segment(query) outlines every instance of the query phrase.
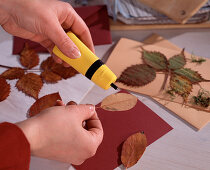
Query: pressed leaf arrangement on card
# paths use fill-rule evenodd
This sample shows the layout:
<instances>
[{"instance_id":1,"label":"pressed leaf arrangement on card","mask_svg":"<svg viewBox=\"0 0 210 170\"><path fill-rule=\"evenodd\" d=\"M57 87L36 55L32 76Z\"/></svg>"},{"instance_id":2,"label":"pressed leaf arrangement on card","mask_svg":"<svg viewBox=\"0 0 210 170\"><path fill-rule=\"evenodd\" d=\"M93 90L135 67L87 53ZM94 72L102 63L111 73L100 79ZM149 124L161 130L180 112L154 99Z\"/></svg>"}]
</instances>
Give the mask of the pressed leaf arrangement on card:
<instances>
[{"instance_id":1,"label":"pressed leaf arrangement on card","mask_svg":"<svg viewBox=\"0 0 210 170\"><path fill-rule=\"evenodd\" d=\"M124 68L118 77L117 82L122 83L124 86L121 88L129 89L142 88L140 87L146 88L150 84L156 79L157 75L162 74L163 78L161 83L159 80L158 90L155 86L150 85L147 90L149 92L149 88L153 88L157 89L156 94L147 93L150 97L158 97L162 99L170 100L175 102L199 109L207 110L201 105L196 105L190 102L192 97L191 93L195 85L200 86L200 83L203 82L209 83L210 81L209 79L203 78L202 74L190 67L186 67L187 63L195 63L195 59L193 60L186 57L185 51L183 48L181 51L174 54L170 57L166 55L161 51L153 51L147 50L142 46L132 50L137 50L139 53L139 64L137 60L135 65L133 64ZM198 61L200 66L204 62L205 62L203 58L202 62ZM182 98L181 102L178 96Z\"/></svg>"},{"instance_id":2,"label":"pressed leaf arrangement on card","mask_svg":"<svg viewBox=\"0 0 210 170\"><path fill-rule=\"evenodd\" d=\"M186 102L187 102L188 97L190 94L192 90L193 86L193 84L198 84L203 81L204 82L209 82L209 80L204 79L198 72L193 70L189 68L184 68L184 67L186 63L186 58L184 53L184 49L178 54L172 56L168 61L166 57L163 53L154 51L148 51L142 48L142 59L144 63L145 64L141 64L133 65L125 69L121 74L117 81L122 83L128 86L138 87L147 85L148 84L154 80L156 76L156 73L161 72L165 74L165 79L162 86L160 90L165 90L165 88L168 77L170 77L170 81L169 84L170 88L169 90L175 94L181 95L185 103Z\"/></svg>"}]
</instances>

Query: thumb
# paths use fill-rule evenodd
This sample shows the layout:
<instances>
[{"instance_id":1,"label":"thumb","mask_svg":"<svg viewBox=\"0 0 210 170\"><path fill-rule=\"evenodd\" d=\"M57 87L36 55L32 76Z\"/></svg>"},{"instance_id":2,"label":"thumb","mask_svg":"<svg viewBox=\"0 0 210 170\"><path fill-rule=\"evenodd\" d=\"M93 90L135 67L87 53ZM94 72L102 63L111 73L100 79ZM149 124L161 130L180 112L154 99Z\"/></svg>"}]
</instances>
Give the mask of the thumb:
<instances>
[{"instance_id":1,"label":"thumb","mask_svg":"<svg viewBox=\"0 0 210 170\"><path fill-rule=\"evenodd\" d=\"M75 44L73 42L68 36L63 29L58 21L54 25L47 33L48 38L58 47L60 51L66 55L68 57L73 59L78 58L82 55L81 54L79 50Z\"/></svg>"},{"instance_id":2,"label":"thumb","mask_svg":"<svg viewBox=\"0 0 210 170\"><path fill-rule=\"evenodd\" d=\"M68 107L75 110L73 111L80 117L81 121L89 120L95 113L95 106L90 104L84 105L86 104L83 104L79 105L69 105L65 107L69 108Z\"/></svg>"}]
</instances>

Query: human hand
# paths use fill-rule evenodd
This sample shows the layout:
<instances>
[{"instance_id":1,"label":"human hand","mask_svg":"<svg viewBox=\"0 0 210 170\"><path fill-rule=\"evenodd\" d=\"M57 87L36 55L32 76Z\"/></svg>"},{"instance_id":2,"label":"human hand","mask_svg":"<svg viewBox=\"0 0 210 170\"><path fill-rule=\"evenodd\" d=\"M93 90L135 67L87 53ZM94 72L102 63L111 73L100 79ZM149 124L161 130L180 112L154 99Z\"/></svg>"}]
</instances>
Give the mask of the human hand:
<instances>
[{"instance_id":1,"label":"human hand","mask_svg":"<svg viewBox=\"0 0 210 170\"><path fill-rule=\"evenodd\" d=\"M11 0L9 1L0 1L0 23L4 30L11 34L25 39L29 39L39 43L46 48L52 55L52 50L55 45L67 56L71 58L77 58L81 55L76 45L72 42L63 29L69 29L73 32L94 52L94 48L90 33L88 28L84 22L74 10L69 3L62 2L57 0L35 0L31 1L27 0ZM53 54L53 57L57 63L62 63L62 60ZM65 66L69 66L68 64L63 62Z\"/></svg>"},{"instance_id":2,"label":"human hand","mask_svg":"<svg viewBox=\"0 0 210 170\"><path fill-rule=\"evenodd\" d=\"M94 155L103 138L103 131L101 123L97 116L94 105L68 105L66 106L55 106L42 111L41 113L36 116L23 121L18 123L17 124L23 131L30 144L31 150L32 155L41 157L60 161L70 163L77 165L81 164L88 158ZM86 121L85 129L83 127L83 122ZM62 103L57 105L63 105Z\"/></svg>"}]
</instances>

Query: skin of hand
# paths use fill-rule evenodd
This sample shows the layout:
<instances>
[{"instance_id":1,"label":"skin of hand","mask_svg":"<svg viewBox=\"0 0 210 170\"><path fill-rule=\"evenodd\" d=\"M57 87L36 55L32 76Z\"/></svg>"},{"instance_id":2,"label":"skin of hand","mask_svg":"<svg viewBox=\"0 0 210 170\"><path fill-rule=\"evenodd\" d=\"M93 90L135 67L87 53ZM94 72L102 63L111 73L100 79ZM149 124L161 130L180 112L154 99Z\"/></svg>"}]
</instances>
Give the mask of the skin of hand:
<instances>
[{"instance_id":1,"label":"skin of hand","mask_svg":"<svg viewBox=\"0 0 210 170\"><path fill-rule=\"evenodd\" d=\"M78 165L84 162L87 158L91 157L95 154L97 149L101 142L103 137L103 131L101 123L99 119L95 110L95 106L91 105L68 105L64 106L63 102L58 102L56 106L43 110L40 114L28 119L21 122L15 124L20 127L24 133L30 144L31 150L32 155L54 160L56 160L73 164ZM84 121L86 122L85 127L83 127Z\"/></svg>"},{"instance_id":2,"label":"skin of hand","mask_svg":"<svg viewBox=\"0 0 210 170\"><path fill-rule=\"evenodd\" d=\"M22 38L31 40L39 43L46 48L53 56L54 60L59 63L62 63L62 60L53 54L52 54L52 50L55 45L67 56L71 58L77 58L81 56L79 50L76 46L65 33L64 29L69 29L73 32L94 52L94 47L90 33L88 28L84 22L71 6L69 3L64 2L56 0L0 0L0 23L4 30L11 34ZM63 62L64 66L68 67L69 65Z\"/></svg>"}]
</instances>

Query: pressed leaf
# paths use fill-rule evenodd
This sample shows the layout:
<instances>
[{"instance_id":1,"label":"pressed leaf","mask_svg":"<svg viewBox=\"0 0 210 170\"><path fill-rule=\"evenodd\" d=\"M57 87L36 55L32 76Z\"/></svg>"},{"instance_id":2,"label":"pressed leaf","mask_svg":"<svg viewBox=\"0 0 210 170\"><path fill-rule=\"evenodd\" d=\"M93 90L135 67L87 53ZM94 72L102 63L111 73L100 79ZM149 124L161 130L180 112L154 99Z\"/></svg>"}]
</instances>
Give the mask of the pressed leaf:
<instances>
[{"instance_id":1,"label":"pressed leaf","mask_svg":"<svg viewBox=\"0 0 210 170\"><path fill-rule=\"evenodd\" d=\"M21 78L24 74L24 70L22 68L16 67L12 67L14 68L11 68L3 72L0 76L0 77L11 80L16 79L17 79Z\"/></svg>"},{"instance_id":2,"label":"pressed leaf","mask_svg":"<svg viewBox=\"0 0 210 170\"><path fill-rule=\"evenodd\" d=\"M4 100L9 96L10 92L10 84L7 83L6 79L2 78L0 78L0 102Z\"/></svg>"},{"instance_id":3,"label":"pressed leaf","mask_svg":"<svg viewBox=\"0 0 210 170\"><path fill-rule=\"evenodd\" d=\"M50 107L52 107L56 105L56 101L59 100L61 100L61 98L58 92L57 93L49 94L42 97L36 100L30 108L29 111L29 116L31 117L36 115L41 112L41 111Z\"/></svg>"},{"instance_id":4,"label":"pressed leaf","mask_svg":"<svg viewBox=\"0 0 210 170\"><path fill-rule=\"evenodd\" d=\"M67 79L72 77L76 75L77 74L79 73L74 69L74 68L70 66L71 67L65 67L61 64L57 64L57 62L51 69L53 72L61 76L62 78Z\"/></svg>"},{"instance_id":5,"label":"pressed leaf","mask_svg":"<svg viewBox=\"0 0 210 170\"><path fill-rule=\"evenodd\" d=\"M169 69L170 69L174 70L183 68L186 63L185 55L184 54L184 49L183 49L180 54L174 56L170 58L168 62L169 62L169 67L168 65Z\"/></svg>"},{"instance_id":6,"label":"pressed leaf","mask_svg":"<svg viewBox=\"0 0 210 170\"><path fill-rule=\"evenodd\" d=\"M136 164L143 154L146 148L147 144L147 140L145 135L142 131L142 133L138 133L134 134L127 138L127 140L123 143L121 155L121 160L123 165L127 168L128 168Z\"/></svg>"},{"instance_id":7,"label":"pressed leaf","mask_svg":"<svg viewBox=\"0 0 210 170\"><path fill-rule=\"evenodd\" d=\"M17 89L32 97L36 99L38 98L38 95L43 85L43 83L41 77L38 75L33 73L30 73L26 74L17 81L16 85Z\"/></svg>"},{"instance_id":8,"label":"pressed leaf","mask_svg":"<svg viewBox=\"0 0 210 170\"><path fill-rule=\"evenodd\" d=\"M52 57L48 57L47 59L42 62L40 67L42 68L40 69L47 70L51 70L51 68L55 62L54 61Z\"/></svg>"},{"instance_id":9,"label":"pressed leaf","mask_svg":"<svg viewBox=\"0 0 210 170\"><path fill-rule=\"evenodd\" d=\"M115 93L117 94L113 94L108 96L101 102L101 106L100 107L105 110L112 111L124 111L129 110L135 106L137 102L137 97L134 96L130 94L126 93Z\"/></svg>"},{"instance_id":10,"label":"pressed leaf","mask_svg":"<svg viewBox=\"0 0 210 170\"><path fill-rule=\"evenodd\" d=\"M204 79L203 79L201 75L196 71L194 71L188 68L180 68L182 69L174 70L174 74L175 73L182 76L183 77L184 77L189 80L192 84L195 84L206 80Z\"/></svg>"},{"instance_id":11,"label":"pressed leaf","mask_svg":"<svg viewBox=\"0 0 210 170\"><path fill-rule=\"evenodd\" d=\"M41 74L42 79L49 83L55 83L62 79L62 77L58 75L53 72L48 70L44 70Z\"/></svg>"},{"instance_id":12,"label":"pressed leaf","mask_svg":"<svg viewBox=\"0 0 210 170\"><path fill-rule=\"evenodd\" d=\"M29 48L28 44L25 44L25 46L23 50L20 55L20 63L25 67L29 69L30 69L38 65L39 61L39 57L35 51L35 50Z\"/></svg>"},{"instance_id":13,"label":"pressed leaf","mask_svg":"<svg viewBox=\"0 0 210 170\"><path fill-rule=\"evenodd\" d=\"M170 86L173 91L178 94L182 96L185 102L186 102L187 99L192 89L192 84L189 80L184 77L180 76L181 75L172 74L171 77L170 82Z\"/></svg>"},{"instance_id":14,"label":"pressed leaf","mask_svg":"<svg viewBox=\"0 0 210 170\"><path fill-rule=\"evenodd\" d=\"M65 79L75 76L77 74L79 73L72 67L71 66L67 68L65 67L61 64L56 63L53 59L52 57L48 57L46 60L41 63L41 68L44 70L49 70L60 76Z\"/></svg>"},{"instance_id":15,"label":"pressed leaf","mask_svg":"<svg viewBox=\"0 0 210 170\"><path fill-rule=\"evenodd\" d=\"M167 66L168 64L167 59L165 55L159 52L155 52L147 51L143 49L142 54L143 61L148 65L155 69L155 70L160 71L167 71Z\"/></svg>"},{"instance_id":16,"label":"pressed leaf","mask_svg":"<svg viewBox=\"0 0 210 170\"><path fill-rule=\"evenodd\" d=\"M154 69L145 64L136 64L138 65L134 65L127 68L123 71L117 81L122 83L128 86L135 86L140 87L138 86L143 86L151 82L155 79L156 75L156 73Z\"/></svg>"}]
</instances>

